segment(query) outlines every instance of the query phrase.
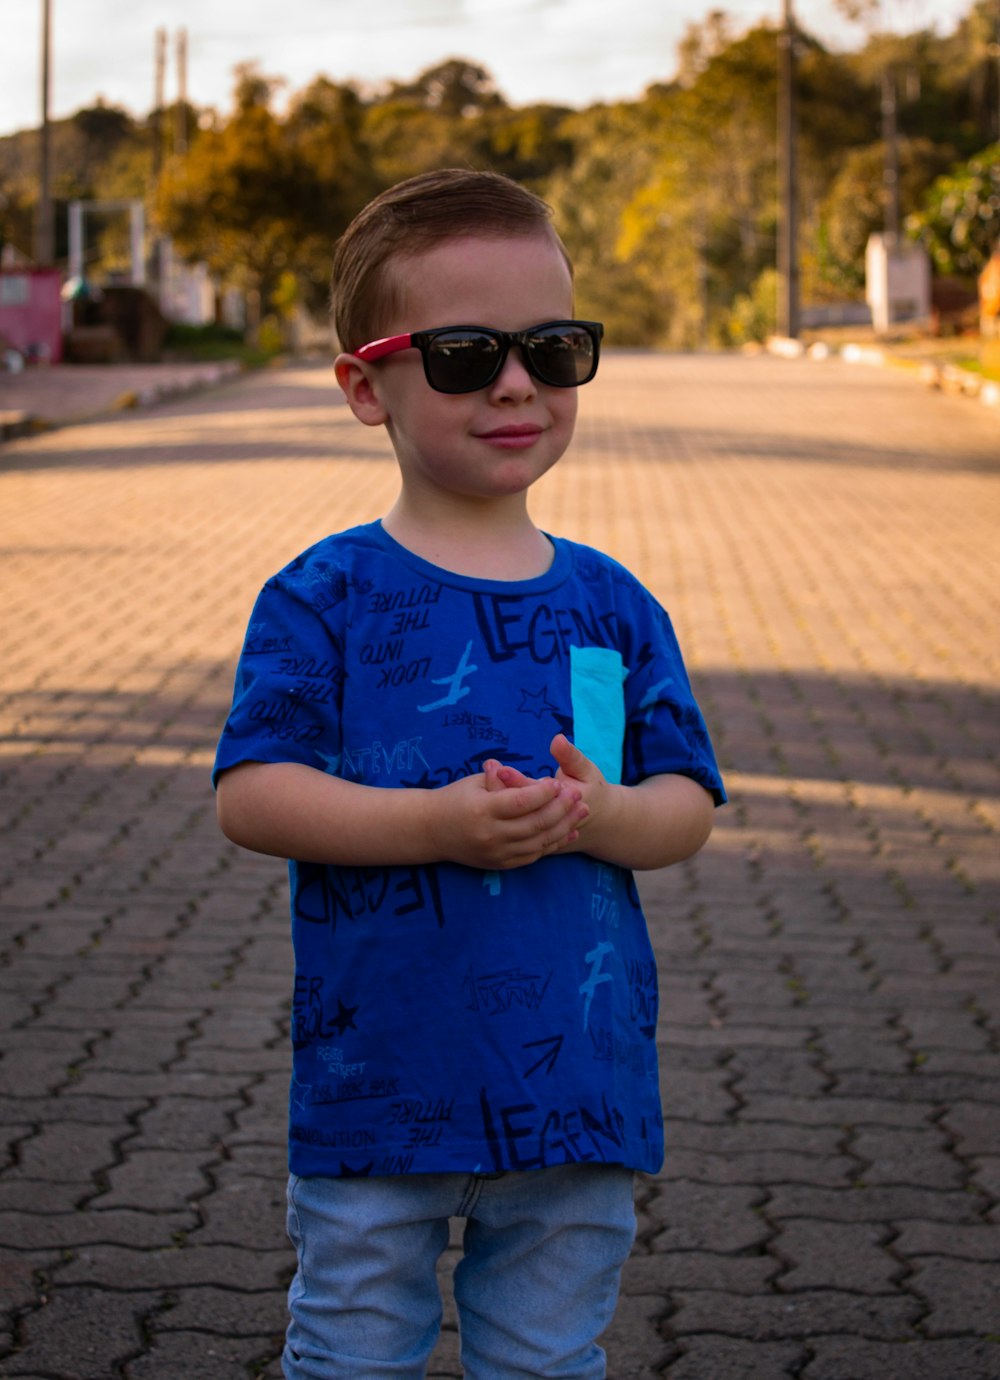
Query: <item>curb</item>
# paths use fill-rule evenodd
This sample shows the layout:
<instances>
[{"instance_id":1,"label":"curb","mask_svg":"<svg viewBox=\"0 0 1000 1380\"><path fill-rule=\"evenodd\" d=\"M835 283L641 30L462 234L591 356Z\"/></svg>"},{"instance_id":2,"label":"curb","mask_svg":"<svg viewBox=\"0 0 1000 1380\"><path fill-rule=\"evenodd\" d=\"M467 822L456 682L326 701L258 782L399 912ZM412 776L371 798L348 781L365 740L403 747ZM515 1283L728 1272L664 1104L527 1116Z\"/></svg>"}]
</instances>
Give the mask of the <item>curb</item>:
<instances>
[{"instance_id":1,"label":"curb","mask_svg":"<svg viewBox=\"0 0 1000 1380\"><path fill-rule=\"evenodd\" d=\"M179 372L171 377L136 389L126 390L110 402L90 412L76 414L55 419L42 417L23 411L0 412L0 443L21 437L34 435L68 426L84 423L119 412L149 407L163 401L195 393L227 381L245 371L246 366L237 360L222 362L208 370Z\"/></svg>"},{"instance_id":2,"label":"curb","mask_svg":"<svg viewBox=\"0 0 1000 1380\"><path fill-rule=\"evenodd\" d=\"M807 347L801 340L771 336L765 343L766 352L779 357L793 359L806 358L816 360L838 357L848 364L898 368L913 373L928 387L952 394L970 397L991 408L1000 409L1000 384L954 365L932 361L923 362L898 355L881 346L846 343L837 349L819 341Z\"/></svg>"}]
</instances>

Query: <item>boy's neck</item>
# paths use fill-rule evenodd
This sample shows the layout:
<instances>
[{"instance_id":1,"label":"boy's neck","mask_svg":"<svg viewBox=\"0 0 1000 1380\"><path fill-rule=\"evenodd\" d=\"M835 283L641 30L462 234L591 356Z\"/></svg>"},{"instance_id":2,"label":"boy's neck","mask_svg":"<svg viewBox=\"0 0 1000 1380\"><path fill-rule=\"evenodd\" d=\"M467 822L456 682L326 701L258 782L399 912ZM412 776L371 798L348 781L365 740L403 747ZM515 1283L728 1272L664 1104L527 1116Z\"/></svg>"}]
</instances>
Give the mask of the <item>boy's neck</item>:
<instances>
[{"instance_id":1,"label":"boy's neck","mask_svg":"<svg viewBox=\"0 0 1000 1380\"><path fill-rule=\"evenodd\" d=\"M534 578L545 573L553 562L552 542L532 523L521 494L518 502L501 501L467 502L457 497L452 506L430 514L415 507L403 492L382 521L383 529L401 545L439 568L475 578L516 581Z\"/></svg>"}]
</instances>

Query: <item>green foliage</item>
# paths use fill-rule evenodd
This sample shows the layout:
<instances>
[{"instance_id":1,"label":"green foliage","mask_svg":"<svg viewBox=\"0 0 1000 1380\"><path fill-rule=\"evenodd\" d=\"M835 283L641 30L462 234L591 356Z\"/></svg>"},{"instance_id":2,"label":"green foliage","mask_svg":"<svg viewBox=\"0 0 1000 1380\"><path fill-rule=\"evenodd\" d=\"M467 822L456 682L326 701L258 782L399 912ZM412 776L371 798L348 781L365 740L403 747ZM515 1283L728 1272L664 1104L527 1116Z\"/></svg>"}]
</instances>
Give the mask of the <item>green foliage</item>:
<instances>
[{"instance_id":1,"label":"green foliage","mask_svg":"<svg viewBox=\"0 0 1000 1380\"><path fill-rule=\"evenodd\" d=\"M925 243L937 272L971 279L979 274L1000 242L1000 142L991 146L933 183L925 199L923 209L908 217L907 230Z\"/></svg>"},{"instance_id":2,"label":"green foliage","mask_svg":"<svg viewBox=\"0 0 1000 1380\"><path fill-rule=\"evenodd\" d=\"M174 323L169 326L164 343L164 355L175 360L210 362L235 359L249 366L265 363L275 351L265 351L259 344L252 346L246 343L241 332L218 324L200 326Z\"/></svg>"},{"instance_id":3,"label":"green foliage","mask_svg":"<svg viewBox=\"0 0 1000 1380\"><path fill-rule=\"evenodd\" d=\"M491 168L525 182L549 201L576 267L577 310L606 322L609 343L678 348L755 339L771 327L779 210L776 146L779 32L766 23L740 33L722 10L713 10L683 36L676 79L652 86L637 100L574 110L543 104L514 108L485 68L463 57L449 57L409 80L372 91L318 77L278 109L279 80L251 66L238 68L230 109L221 115L188 108L188 149L171 152L174 121L166 110L139 124L120 109L98 105L52 126L58 241L65 250L65 202L72 197L144 197L156 231L170 235L181 255L206 262L222 284L241 286L264 319L256 329L279 333L298 307L325 313L333 244L354 213L382 188L422 170L451 165ZM804 301L820 302L861 293L866 239L885 224L881 93L887 69L897 98L901 208L909 231L924 238L942 272L972 274L998 235L997 161L997 138L996 0L974 0L954 33L882 34L882 0L838 0L867 25L864 41L850 54L829 53L804 31L796 35L800 265ZM37 132L27 131L0 142L0 238L28 249L36 194ZM109 219L103 232L96 221L92 245L106 269L125 262L126 224Z\"/></svg>"},{"instance_id":4,"label":"green foliage","mask_svg":"<svg viewBox=\"0 0 1000 1380\"><path fill-rule=\"evenodd\" d=\"M35 202L27 185L21 180L0 174L0 253L8 245L20 253L28 255L32 242Z\"/></svg>"},{"instance_id":5,"label":"green foliage","mask_svg":"<svg viewBox=\"0 0 1000 1380\"><path fill-rule=\"evenodd\" d=\"M736 345L763 341L776 332L779 276L775 269L767 268L759 275L748 293L742 294L735 299L727 324L729 340Z\"/></svg>"},{"instance_id":6,"label":"green foliage","mask_svg":"<svg viewBox=\"0 0 1000 1380\"><path fill-rule=\"evenodd\" d=\"M860 294L864 285L864 254L869 237L883 228L886 213L884 179L885 146L881 141L849 152L819 205L820 236L817 248L820 276L847 297ZM926 139L900 140L898 151L900 209L903 217L913 215L920 206L927 187L954 158L952 148L936 146Z\"/></svg>"}]
</instances>

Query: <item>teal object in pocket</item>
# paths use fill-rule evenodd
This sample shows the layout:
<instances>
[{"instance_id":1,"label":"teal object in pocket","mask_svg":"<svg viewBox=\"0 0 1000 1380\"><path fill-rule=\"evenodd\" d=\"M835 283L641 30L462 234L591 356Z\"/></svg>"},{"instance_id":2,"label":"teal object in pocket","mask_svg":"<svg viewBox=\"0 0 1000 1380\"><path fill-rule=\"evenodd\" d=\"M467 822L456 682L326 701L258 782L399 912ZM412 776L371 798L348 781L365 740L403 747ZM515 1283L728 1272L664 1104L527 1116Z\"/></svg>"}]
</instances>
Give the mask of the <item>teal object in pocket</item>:
<instances>
[{"instance_id":1,"label":"teal object in pocket","mask_svg":"<svg viewBox=\"0 0 1000 1380\"><path fill-rule=\"evenodd\" d=\"M611 648L570 646L571 696L574 728L573 739L576 746L599 767L606 780L614 784L621 784L625 721L624 683L628 672L618 651Z\"/></svg>"}]
</instances>

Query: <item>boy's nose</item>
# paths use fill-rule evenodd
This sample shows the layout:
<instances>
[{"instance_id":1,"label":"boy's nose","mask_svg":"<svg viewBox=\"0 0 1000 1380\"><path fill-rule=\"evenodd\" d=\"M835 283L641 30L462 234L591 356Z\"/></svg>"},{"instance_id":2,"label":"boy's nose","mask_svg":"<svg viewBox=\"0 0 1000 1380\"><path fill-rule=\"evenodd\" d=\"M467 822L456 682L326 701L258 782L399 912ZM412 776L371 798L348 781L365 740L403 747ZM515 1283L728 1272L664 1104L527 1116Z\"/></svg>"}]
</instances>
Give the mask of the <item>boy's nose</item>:
<instances>
[{"instance_id":1,"label":"boy's nose","mask_svg":"<svg viewBox=\"0 0 1000 1380\"><path fill-rule=\"evenodd\" d=\"M520 347L512 344L500 372L489 389L495 401L508 399L520 401L533 395L537 390L536 382L528 370L522 356Z\"/></svg>"}]
</instances>

